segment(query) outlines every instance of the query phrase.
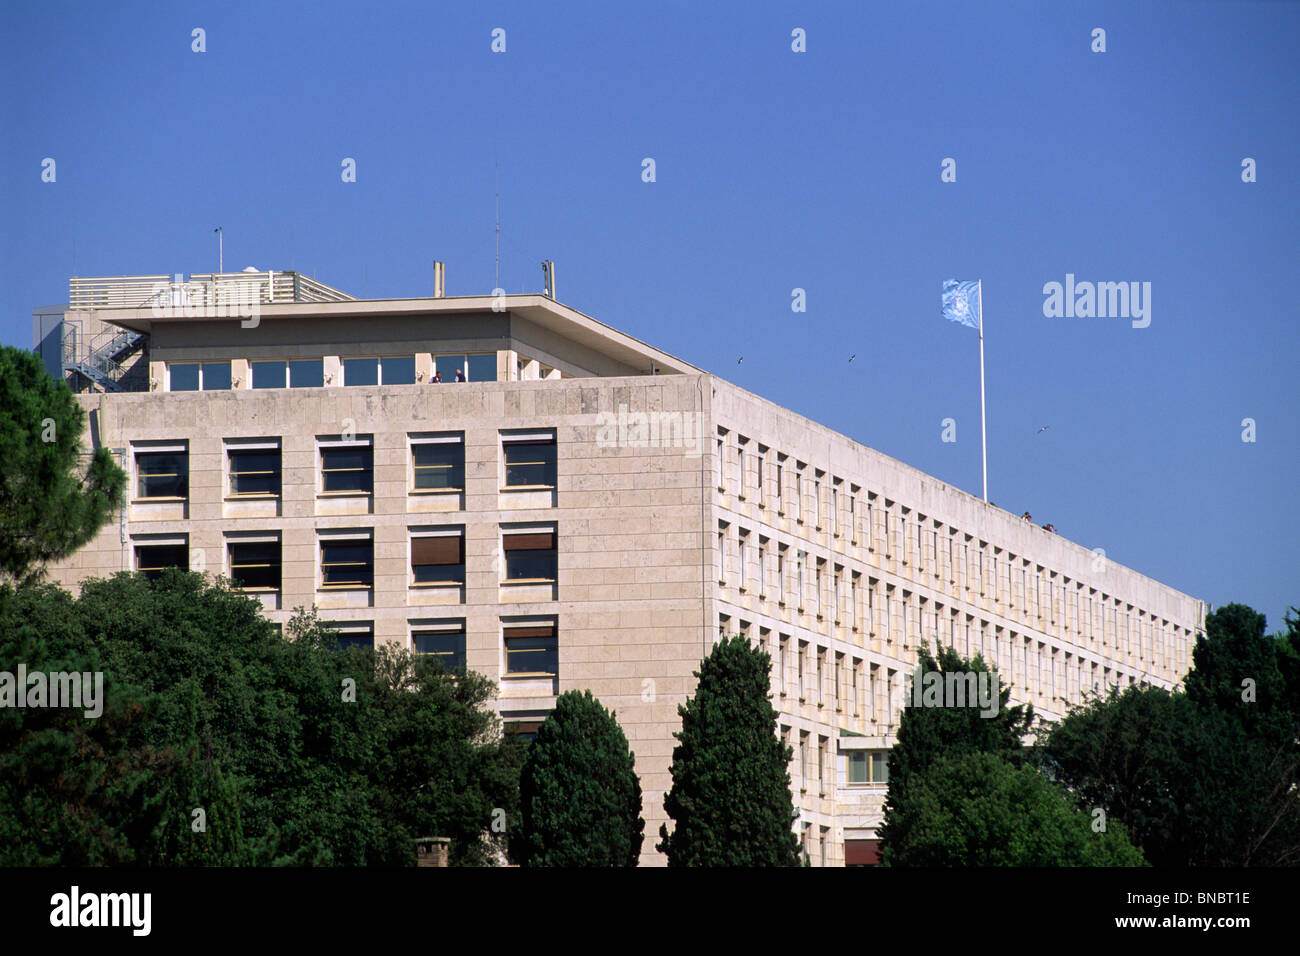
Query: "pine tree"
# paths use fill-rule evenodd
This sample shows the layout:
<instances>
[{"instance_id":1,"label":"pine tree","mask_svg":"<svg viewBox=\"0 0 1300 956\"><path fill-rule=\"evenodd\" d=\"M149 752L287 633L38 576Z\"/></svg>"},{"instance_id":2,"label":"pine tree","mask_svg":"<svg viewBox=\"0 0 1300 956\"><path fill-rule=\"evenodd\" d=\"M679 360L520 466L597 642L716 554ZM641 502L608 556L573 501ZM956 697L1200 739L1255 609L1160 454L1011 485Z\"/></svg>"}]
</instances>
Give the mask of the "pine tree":
<instances>
[{"instance_id":1,"label":"pine tree","mask_svg":"<svg viewBox=\"0 0 1300 956\"><path fill-rule=\"evenodd\" d=\"M799 842L791 828L797 817L793 807L788 767L793 751L777 737L777 714L770 702L770 656L740 637L727 637L718 642L695 674L699 680L695 695L678 709L683 722L671 767L673 783L663 805L676 826L671 834L661 825L658 849L667 855L670 866L800 866Z\"/></svg>"},{"instance_id":2,"label":"pine tree","mask_svg":"<svg viewBox=\"0 0 1300 956\"><path fill-rule=\"evenodd\" d=\"M510 846L524 866L636 866L641 849L644 825L640 785L625 735L613 715L589 692L568 691L558 697L554 711L542 725L528 749L520 779L522 833Z\"/></svg>"}]
</instances>

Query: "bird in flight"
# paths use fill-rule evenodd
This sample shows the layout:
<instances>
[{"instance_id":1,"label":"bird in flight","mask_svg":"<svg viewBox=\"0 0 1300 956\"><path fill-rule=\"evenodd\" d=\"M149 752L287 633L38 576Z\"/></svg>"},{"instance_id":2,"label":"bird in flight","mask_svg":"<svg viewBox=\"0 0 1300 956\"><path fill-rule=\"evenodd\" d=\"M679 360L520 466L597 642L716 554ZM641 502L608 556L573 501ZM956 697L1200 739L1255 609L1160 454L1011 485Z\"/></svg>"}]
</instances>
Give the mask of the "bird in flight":
<instances>
[{"instance_id":1,"label":"bird in flight","mask_svg":"<svg viewBox=\"0 0 1300 956\"><path fill-rule=\"evenodd\" d=\"M1045 425L1038 429L1037 433L1035 434L1039 434L1046 430L1050 427L1049 425Z\"/></svg>"},{"instance_id":2,"label":"bird in flight","mask_svg":"<svg viewBox=\"0 0 1300 956\"><path fill-rule=\"evenodd\" d=\"M848 361L851 363L856 357L856 353L852 354L851 354Z\"/></svg>"},{"instance_id":3,"label":"bird in flight","mask_svg":"<svg viewBox=\"0 0 1300 956\"><path fill-rule=\"evenodd\" d=\"M743 355L738 358L737 363L738 365L742 363L743 363Z\"/></svg>"}]
</instances>

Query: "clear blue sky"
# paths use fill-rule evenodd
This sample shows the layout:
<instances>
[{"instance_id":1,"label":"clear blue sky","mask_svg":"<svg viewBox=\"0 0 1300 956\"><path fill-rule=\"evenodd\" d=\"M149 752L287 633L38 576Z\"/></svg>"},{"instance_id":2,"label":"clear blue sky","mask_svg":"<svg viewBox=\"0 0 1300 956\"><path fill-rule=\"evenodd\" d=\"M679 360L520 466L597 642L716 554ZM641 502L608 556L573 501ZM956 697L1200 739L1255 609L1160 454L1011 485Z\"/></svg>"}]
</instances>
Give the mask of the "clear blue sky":
<instances>
[{"instance_id":1,"label":"clear blue sky","mask_svg":"<svg viewBox=\"0 0 1300 956\"><path fill-rule=\"evenodd\" d=\"M1300 598L1297 558L1298 363L1300 4L1277 2L783 4L616 3L81 3L9 4L0 15L0 242L0 341L31 347L31 309L65 301L70 274L88 275L212 272L218 263L214 226L224 225L226 269L294 267L357 296L428 296L434 258L446 260L448 294L484 294L493 287L493 163L500 162L502 285L511 293L541 288L540 259L555 259L561 301L975 494L981 493L977 334L939 317L941 280L982 278L985 289L990 499L1216 606L1240 600L1267 614L1271 630ZM1042 286L1070 273L1080 280L1151 282L1151 326L1135 330L1126 319L1044 318ZM957 183L939 182L943 158L957 159ZM1241 182L1242 158L1256 159L1258 183ZM955 418L958 442L941 442L941 420ZM340 181L344 157L357 160L357 183ZM791 313L793 288L806 289L807 313ZM791 52L793 28L807 30L807 53ZM1106 29L1106 53L1090 52L1093 28ZM192 53L192 28L205 29L207 53ZM57 182L41 182L43 158L55 158ZM656 160L657 182L642 182L642 158ZM1242 418L1256 420L1257 442L1242 442ZM490 51L495 27L506 29L506 53Z\"/></svg>"}]
</instances>

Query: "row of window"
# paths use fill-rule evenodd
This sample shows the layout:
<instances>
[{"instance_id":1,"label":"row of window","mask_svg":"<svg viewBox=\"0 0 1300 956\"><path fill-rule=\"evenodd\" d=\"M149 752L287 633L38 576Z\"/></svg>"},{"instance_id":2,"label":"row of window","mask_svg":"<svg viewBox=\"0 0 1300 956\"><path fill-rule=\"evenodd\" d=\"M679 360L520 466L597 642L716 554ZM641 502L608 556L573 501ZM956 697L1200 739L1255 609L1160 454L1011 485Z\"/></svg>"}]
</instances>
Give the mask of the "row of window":
<instances>
[{"instance_id":1,"label":"row of window","mask_svg":"<svg viewBox=\"0 0 1300 956\"><path fill-rule=\"evenodd\" d=\"M279 437L225 440L227 495L237 498L273 498L281 496L283 483L282 449ZM348 495L373 494L374 482L374 435L350 436L319 436L317 442L320 494ZM410 489L417 491L462 491L465 484L465 448L463 432L408 434ZM188 499L190 471L188 441L172 442L138 442L133 444L137 499ZM504 488L555 487L557 462L555 432L501 432Z\"/></svg>"},{"instance_id":2,"label":"row of window","mask_svg":"<svg viewBox=\"0 0 1300 956\"><path fill-rule=\"evenodd\" d=\"M323 358L297 360L253 360L248 363L252 389L313 388L335 383L328 381ZM342 358L342 386L367 386L413 384L417 382L415 355ZM233 380L231 361L213 362L172 362L167 364L168 391L228 390L240 383ZM497 377L497 354L434 355L432 380L445 382L468 381L495 381Z\"/></svg>"},{"instance_id":3,"label":"row of window","mask_svg":"<svg viewBox=\"0 0 1300 956\"><path fill-rule=\"evenodd\" d=\"M1137 629L1152 644L1156 615L996 546L989 550L988 542L885 499L821 470L719 427L716 460L718 490L731 492L742 502L753 496L762 510L774 505L779 516L789 516L799 525L809 521L819 531L828 525L832 538L857 546L861 537L868 552L900 564L908 576L931 574L938 581L946 580L956 594L985 595L989 590L1000 614L1008 610L1025 622L1037 622L1043 630L1073 630L1083 643L1099 631L1104 644L1129 643L1131 613L1137 609ZM747 564L750 533L740 528L735 557L741 565ZM1175 628L1182 654L1191 631ZM759 594L765 593L766 571L760 573ZM755 535L761 548L768 539ZM1168 628L1169 622L1161 619L1160 628ZM1104 567L1104 554L1095 560ZM742 571L742 587L748 576Z\"/></svg>"},{"instance_id":4,"label":"row of window","mask_svg":"<svg viewBox=\"0 0 1300 956\"><path fill-rule=\"evenodd\" d=\"M811 783L816 783L818 793L824 796L828 791L827 784L831 783L829 761L832 755L831 737L818 734L816 750L811 747L811 731L800 731L797 749L792 746L793 756L798 762L798 785L801 793L808 792ZM888 749L854 749L842 752L845 772L844 783L847 787L880 786L888 784ZM791 746L792 727L782 725L781 732L783 741L787 746ZM809 772L810 755L815 761L815 775Z\"/></svg>"},{"instance_id":5,"label":"row of window","mask_svg":"<svg viewBox=\"0 0 1300 956\"><path fill-rule=\"evenodd\" d=\"M929 637L946 635L955 644L960 608L951 608L946 616L943 603L869 577L864 606L858 595L862 586L862 573L748 529L718 521L719 584L737 587L741 595L756 587L759 599L773 599L783 607L788 602L802 613L806 611L821 619L827 610L832 621L858 630L860 620L866 631L888 637L896 613L901 613L904 641L913 638L933 620ZM1135 608L1091 589L1084 595L1082 583L1070 590L1068 584L1043 581L1042 568L1031 578L1026 567L1007 569L1007 581L1017 581L1010 608L1022 607L1024 622L1039 622L1041 631L1056 630L1057 616L1055 606L1048 612L1042 590L1059 588L1066 612L1059 617L1063 636L1074 632L1079 642L1165 664L1185 654L1190 632ZM940 627L945 615L949 620L946 628ZM973 616L966 615L968 630ZM1001 605L1001 588L996 602Z\"/></svg>"},{"instance_id":6,"label":"row of window","mask_svg":"<svg viewBox=\"0 0 1300 956\"><path fill-rule=\"evenodd\" d=\"M465 586L465 526L446 526L409 529L410 586ZM555 525L501 526L500 530L501 582L508 584L554 583L558 576L557 539ZM373 529L352 530L323 530L318 533L320 589L372 589L375 571ZM236 587L259 592L280 591L282 583L282 543L279 533L231 532L226 539L228 577ZM137 535L134 541L135 569L154 579L168 568L190 569L191 561L187 534L173 535Z\"/></svg>"},{"instance_id":7,"label":"row of window","mask_svg":"<svg viewBox=\"0 0 1300 956\"><path fill-rule=\"evenodd\" d=\"M554 621L501 621L500 637L505 677L512 678L558 677L558 641L557 626ZM463 670L466 666L466 623L463 619L409 621L409 650L418 655L428 655L440 659L448 671ZM367 621L325 621L323 625L338 632L340 644L344 647L374 648L374 623Z\"/></svg>"},{"instance_id":8,"label":"row of window","mask_svg":"<svg viewBox=\"0 0 1300 956\"><path fill-rule=\"evenodd\" d=\"M891 726L895 721L895 704L903 705L905 675L901 670L871 662L786 634L778 634L774 642L770 628L759 628L758 641L772 657L774 690L783 698L793 694L801 702L821 708L830 703L836 713ZM1085 693L1115 686L1138 684L1138 677L1047 643L1033 636L1004 631L999 627L990 642L986 628L979 632L979 644L972 644L969 629L965 645L960 642L953 645L967 658L979 654L1024 699L1080 701ZM751 622L741 620L734 630L729 615L719 615L719 635L737 632L748 639L751 634Z\"/></svg>"}]
</instances>

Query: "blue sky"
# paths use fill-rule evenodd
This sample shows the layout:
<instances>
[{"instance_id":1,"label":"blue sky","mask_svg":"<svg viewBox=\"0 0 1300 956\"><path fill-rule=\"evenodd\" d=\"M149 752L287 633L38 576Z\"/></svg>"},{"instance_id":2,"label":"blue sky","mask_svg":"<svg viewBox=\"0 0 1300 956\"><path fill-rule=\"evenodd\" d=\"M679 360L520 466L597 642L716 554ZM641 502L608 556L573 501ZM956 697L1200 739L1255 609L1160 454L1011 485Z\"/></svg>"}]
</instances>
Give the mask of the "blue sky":
<instances>
[{"instance_id":1,"label":"blue sky","mask_svg":"<svg viewBox=\"0 0 1300 956\"><path fill-rule=\"evenodd\" d=\"M70 274L85 275L200 273L217 268L216 225L224 226L226 268L297 269L360 297L428 296L434 258L446 261L448 294L486 294L494 284L494 174L500 164L502 285L510 293L541 289L541 259L554 259L561 301L974 494L981 493L977 334L939 316L943 278L984 280L990 500L1215 605L1242 600L1268 615L1270 630L1299 598L1297 519L1300 185L1297 180L1300 4L1274 2L882 4L234 3L26 3L0 12L0 244L0 341L30 347L32 308L65 301ZM1082 280L1151 282L1151 326L1140 330L1123 318L1045 318L1043 286L1070 273ZM943 158L957 160L957 182L939 181ZM807 312L791 312L792 289L806 289ZM1242 183L1243 158L1256 160L1258 182ZM43 158L56 159L56 182L41 182ZM343 158L356 160L357 182L341 181ZM206 53L191 51L193 28L206 30ZM805 29L807 52L792 52L792 29ZM941 420L952 417L958 441L941 441ZM1096 27L1106 29L1106 53L1090 51ZM643 158L655 159L656 182L642 182ZM1243 418L1255 419L1256 442L1242 442ZM490 50L496 27L506 30L505 53Z\"/></svg>"}]
</instances>

